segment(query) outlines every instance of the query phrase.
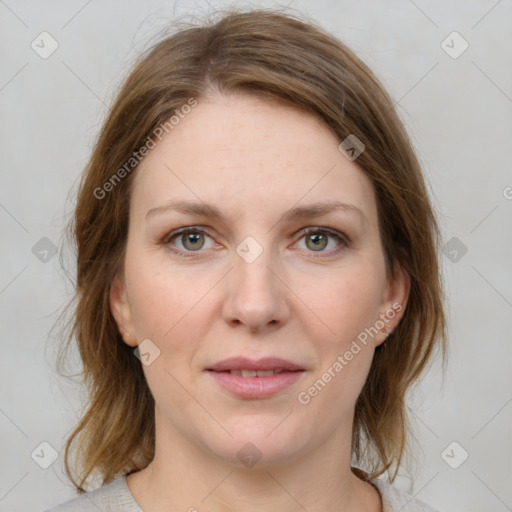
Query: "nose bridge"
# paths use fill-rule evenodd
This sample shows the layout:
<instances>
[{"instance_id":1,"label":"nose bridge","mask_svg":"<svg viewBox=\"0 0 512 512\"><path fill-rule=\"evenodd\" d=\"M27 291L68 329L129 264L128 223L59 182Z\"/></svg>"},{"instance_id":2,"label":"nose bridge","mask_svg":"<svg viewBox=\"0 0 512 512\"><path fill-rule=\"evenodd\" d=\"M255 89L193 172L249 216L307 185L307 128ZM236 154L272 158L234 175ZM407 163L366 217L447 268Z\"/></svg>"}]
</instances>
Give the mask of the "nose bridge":
<instances>
[{"instance_id":1,"label":"nose bridge","mask_svg":"<svg viewBox=\"0 0 512 512\"><path fill-rule=\"evenodd\" d=\"M286 294L286 288L274 274L279 267L271 248L258 241L250 235L242 241L236 248L236 254L234 254L234 268L230 275L229 295L225 300L224 314L227 321L231 322L242 323L252 330L262 328L271 323L281 323L285 321L288 315L288 302Z\"/></svg>"}]
</instances>

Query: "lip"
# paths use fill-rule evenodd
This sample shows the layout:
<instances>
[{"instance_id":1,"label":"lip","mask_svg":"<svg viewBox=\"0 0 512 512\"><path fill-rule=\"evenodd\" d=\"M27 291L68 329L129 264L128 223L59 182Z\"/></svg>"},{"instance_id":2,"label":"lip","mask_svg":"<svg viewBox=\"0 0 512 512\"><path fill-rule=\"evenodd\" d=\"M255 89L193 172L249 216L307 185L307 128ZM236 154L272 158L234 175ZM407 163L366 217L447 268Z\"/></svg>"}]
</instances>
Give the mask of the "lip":
<instances>
[{"instance_id":1,"label":"lip","mask_svg":"<svg viewBox=\"0 0 512 512\"><path fill-rule=\"evenodd\" d=\"M218 385L232 394L240 398L252 399L267 398L275 395L296 383L305 374L305 369L298 365L290 361L279 358L271 357L265 358L258 360L252 360L242 357L236 357L224 360L207 369L207 373L211 376ZM277 369L282 370L280 373L264 377L243 377L239 375L233 375L228 372L231 370L252 370L256 371L275 370Z\"/></svg>"},{"instance_id":2,"label":"lip","mask_svg":"<svg viewBox=\"0 0 512 512\"><path fill-rule=\"evenodd\" d=\"M290 361L275 357L268 357L257 360L253 360L243 357L233 357L219 362L207 369L219 372L234 370L251 370L260 371L280 369L291 372L295 371L304 370L304 368Z\"/></svg>"}]
</instances>

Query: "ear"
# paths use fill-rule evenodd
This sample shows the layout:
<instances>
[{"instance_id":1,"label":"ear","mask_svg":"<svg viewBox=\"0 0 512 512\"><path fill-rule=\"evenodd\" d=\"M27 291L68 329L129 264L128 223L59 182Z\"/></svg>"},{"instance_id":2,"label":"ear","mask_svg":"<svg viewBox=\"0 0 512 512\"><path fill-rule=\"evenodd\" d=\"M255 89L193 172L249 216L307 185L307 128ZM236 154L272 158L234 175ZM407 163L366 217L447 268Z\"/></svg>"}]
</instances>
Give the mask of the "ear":
<instances>
[{"instance_id":1,"label":"ear","mask_svg":"<svg viewBox=\"0 0 512 512\"><path fill-rule=\"evenodd\" d=\"M382 344L399 323L405 311L409 296L411 283L409 274L396 262L394 265L394 276L388 277L387 284L382 299L379 318L381 321L377 325L385 324L382 328L384 332L380 330L374 339L375 346Z\"/></svg>"},{"instance_id":2,"label":"ear","mask_svg":"<svg viewBox=\"0 0 512 512\"><path fill-rule=\"evenodd\" d=\"M109 295L110 309L118 327L120 333L125 343L133 347L137 346L137 338L135 334L130 306L127 298L126 287L123 277L116 276L111 284Z\"/></svg>"}]
</instances>

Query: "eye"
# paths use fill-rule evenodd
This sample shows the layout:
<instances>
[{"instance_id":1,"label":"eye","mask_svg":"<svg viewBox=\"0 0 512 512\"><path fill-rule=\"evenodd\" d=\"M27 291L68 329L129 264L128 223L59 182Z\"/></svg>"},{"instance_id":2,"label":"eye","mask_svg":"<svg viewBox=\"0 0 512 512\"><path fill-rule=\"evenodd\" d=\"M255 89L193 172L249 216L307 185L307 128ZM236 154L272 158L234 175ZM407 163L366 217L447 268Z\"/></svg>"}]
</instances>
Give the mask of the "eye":
<instances>
[{"instance_id":1,"label":"eye","mask_svg":"<svg viewBox=\"0 0 512 512\"><path fill-rule=\"evenodd\" d=\"M201 249L212 249L216 245L212 238L207 232L202 229L193 227L187 227L169 234L160 242L171 250L183 256L193 256L193 253L205 252ZM322 254L316 257L330 256L338 254L343 248L349 245L349 239L344 235L325 228L310 227L301 231L302 236L299 241L305 240L306 252L320 253ZM330 251L325 249L334 245ZM208 240L211 240L208 247Z\"/></svg>"},{"instance_id":2,"label":"eye","mask_svg":"<svg viewBox=\"0 0 512 512\"><path fill-rule=\"evenodd\" d=\"M213 248L214 244L212 238L204 231L197 228L184 228L186 229L171 233L163 239L163 243L166 245L170 245L176 248L178 252L184 253L199 252L205 247L205 240L209 238L212 242L209 248ZM174 242L175 239L178 243L178 247L177 248Z\"/></svg>"},{"instance_id":3,"label":"eye","mask_svg":"<svg viewBox=\"0 0 512 512\"><path fill-rule=\"evenodd\" d=\"M330 255L338 254L344 247L348 246L348 239L344 235L333 232L325 228L307 228L302 232L304 234L300 240L305 240L305 247L310 252L327 253ZM325 250L329 245L333 246L332 242L330 245L330 239L335 241L333 250Z\"/></svg>"}]
</instances>

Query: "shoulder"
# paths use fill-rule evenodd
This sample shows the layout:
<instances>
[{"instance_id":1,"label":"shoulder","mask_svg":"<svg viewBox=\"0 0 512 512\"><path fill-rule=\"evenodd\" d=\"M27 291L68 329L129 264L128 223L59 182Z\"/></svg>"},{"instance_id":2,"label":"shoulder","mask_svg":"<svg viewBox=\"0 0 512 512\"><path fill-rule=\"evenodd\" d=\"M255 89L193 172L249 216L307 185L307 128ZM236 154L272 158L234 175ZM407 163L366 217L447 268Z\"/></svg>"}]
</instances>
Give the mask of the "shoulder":
<instances>
[{"instance_id":1,"label":"shoulder","mask_svg":"<svg viewBox=\"0 0 512 512\"><path fill-rule=\"evenodd\" d=\"M375 479L370 482L379 490L382 497L383 505L383 512L438 512L438 511L412 496L382 480Z\"/></svg>"},{"instance_id":2,"label":"shoulder","mask_svg":"<svg viewBox=\"0 0 512 512\"><path fill-rule=\"evenodd\" d=\"M126 481L126 477L123 476L100 488L84 494L46 510L43 512L98 512L99 509L103 512L143 512L134 500L128 488Z\"/></svg>"}]
</instances>

